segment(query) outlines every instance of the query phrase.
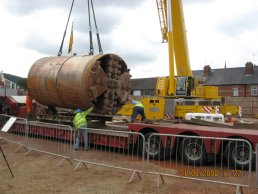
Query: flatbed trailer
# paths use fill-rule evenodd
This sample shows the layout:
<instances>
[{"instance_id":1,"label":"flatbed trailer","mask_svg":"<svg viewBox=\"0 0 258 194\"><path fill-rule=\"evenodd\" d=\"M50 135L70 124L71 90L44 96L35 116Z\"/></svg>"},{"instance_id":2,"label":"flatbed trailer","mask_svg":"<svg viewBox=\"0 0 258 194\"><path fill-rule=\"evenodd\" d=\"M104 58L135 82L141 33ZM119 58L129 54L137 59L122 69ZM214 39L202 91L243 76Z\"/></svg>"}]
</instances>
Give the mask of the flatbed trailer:
<instances>
[{"instance_id":1,"label":"flatbed trailer","mask_svg":"<svg viewBox=\"0 0 258 194\"><path fill-rule=\"evenodd\" d=\"M144 135L146 140L145 151L143 152L149 152L151 151L150 155L154 158L162 158L166 152L172 154L176 151L181 151L177 148L182 144L184 144L184 146L180 148L187 147L186 143L192 143L194 142L188 141L184 141L190 137L209 137L200 141L201 140L196 140L194 144L205 149L204 154L205 152L204 160L209 161L214 161L214 155L218 154L226 156L228 151L235 153L229 155L227 160L234 160L235 164L244 168L248 168L249 163L248 161L254 162L254 158L256 144L258 144L258 129L240 129L221 127L201 126L190 124L180 123L176 124L168 122L156 122L152 124L140 123L134 123L128 125L128 130L134 132L138 132ZM252 148L251 152L253 153L250 160L248 156L250 152L249 147L244 143L241 145L234 145L237 143L230 141L233 139L241 140L245 140L250 143ZM183 162L188 163L198 164L200 158L186 157ZM160 136L158 139L157 136L152 136L156 138L148 141L147 140L153 133L158 134L168 134L174 137L169 139L165 136ZM229 138L229 141L214 141L218 138ZM241 155L241 159L238 158L237 155ZM191 152L191 149L186 151ZM242 159L245 158L245 161Z\"/></svg>"}]
</instances>

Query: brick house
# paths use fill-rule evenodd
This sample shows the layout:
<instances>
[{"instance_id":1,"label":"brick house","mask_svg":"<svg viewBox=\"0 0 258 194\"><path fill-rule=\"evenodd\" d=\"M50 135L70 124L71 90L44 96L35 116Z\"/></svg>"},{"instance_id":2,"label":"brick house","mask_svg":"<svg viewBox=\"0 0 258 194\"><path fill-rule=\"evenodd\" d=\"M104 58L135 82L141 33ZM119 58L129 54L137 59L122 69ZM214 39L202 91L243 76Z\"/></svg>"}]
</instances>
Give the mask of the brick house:
<instances>
[{"instance_id":1,"label":"brick house","mask_svg":"<svg viewBox=\"0 0 258 194\"><path fill-rule=\"evenodd\" d=\"M244 67L231 68L213 69L208 65L205 66L203 70L196 70L192 72L195 77L200 77L206 80L205 85L217 86L219 89L219 95L227 97L258 97L258 66L254 66L252 62L247 62ZM147 96L155 96L156 79L158 79L154 77L152 78L148 78L132 79L132 94L136 95Z\"/></svg>"},{"instance_id":2,"label":"brick house","mask_svg":"<svg viewBox=\"0 0 258 194\"><path fill-rule=\"evenodd\" d=\"M132 79L132 95L137 96L153 96L155 95L156 85L156 77L152 77L154 78L146 78Z\"/></svg>"},{"instance_id":3,"label":"brick house","mask_svg":"<svg viewBox=\"0 0 258 194\"><path fill-rule=\"evenodd\" d=\"M229 68L217 69L213 69L208 65L204 67L204 70L200 71L193 71L194 75L200 75L206 80L205 85L209 85L216 86L219 88L219 95L227 97L227 96L234 97L257 97L258 95L258 66L254 66L252 62L246 62L245 67Z\"/></svg>"},{"instance_id":4,"label":"brick house","mask_svg":"<svg viewBox=\"0 0 258 194\"><path fill-rule=\"evenodd\" d=\"M9 95L21 95L24 90L19 88L21 87L17 84L20 79L23 79L20 77L9 74L5 74L7 73L0 72L0 96Z\"/></svg>"}]
</instances>

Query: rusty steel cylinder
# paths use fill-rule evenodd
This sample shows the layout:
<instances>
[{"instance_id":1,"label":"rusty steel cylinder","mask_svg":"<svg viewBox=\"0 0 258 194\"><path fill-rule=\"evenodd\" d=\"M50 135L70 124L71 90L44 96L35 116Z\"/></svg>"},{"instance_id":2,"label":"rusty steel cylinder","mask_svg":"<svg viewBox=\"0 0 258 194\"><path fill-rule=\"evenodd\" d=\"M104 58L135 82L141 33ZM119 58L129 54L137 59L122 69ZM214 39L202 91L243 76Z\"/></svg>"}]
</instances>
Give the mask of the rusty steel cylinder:
<instances>
[{"instance_id":1,"label":"rusty steel cylinder","mask_svg":"<svg viewBox=\"0 0 258 194\"><path fill-rule=\"evenodd\" d=\"M47 106L67 108L70 109L75 109L79 108L83 110L93 107L95 112L106 115L113 115L124 105L131 90L130 71L122 58L114 54L102 54L100 55L68 56L58 56L42 58L35 62L30 69L28 76L28 89L33 99L42 104Z\"/></svg>"}]
</instances>

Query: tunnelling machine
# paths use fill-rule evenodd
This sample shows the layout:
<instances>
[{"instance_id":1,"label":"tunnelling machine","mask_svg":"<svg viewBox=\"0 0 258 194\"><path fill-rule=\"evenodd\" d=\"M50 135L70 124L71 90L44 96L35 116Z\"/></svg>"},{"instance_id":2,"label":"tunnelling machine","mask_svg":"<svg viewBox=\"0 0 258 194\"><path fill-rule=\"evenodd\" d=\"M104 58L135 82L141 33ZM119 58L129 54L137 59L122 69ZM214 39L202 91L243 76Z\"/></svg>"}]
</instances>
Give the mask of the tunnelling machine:
<instances>
[{"instance_id":1,"label":"tunnelling machine","mask_svg":"<svg viewBox=\"0 0 258 194\"><path fill-rule=\"evenodd\" d=\"M92 106L93 106L96 113L111 115L115 114L125 103L131 90L130 71L127 67L127 65L122 58L114 54L100 54L98 55L68 56L57 56L41 58L34 63L30 69L28 76L28 89L33 99L42 104L53 107L59 107L71 109L80 108L84 110Z\"/></svg>"}]
</instances>

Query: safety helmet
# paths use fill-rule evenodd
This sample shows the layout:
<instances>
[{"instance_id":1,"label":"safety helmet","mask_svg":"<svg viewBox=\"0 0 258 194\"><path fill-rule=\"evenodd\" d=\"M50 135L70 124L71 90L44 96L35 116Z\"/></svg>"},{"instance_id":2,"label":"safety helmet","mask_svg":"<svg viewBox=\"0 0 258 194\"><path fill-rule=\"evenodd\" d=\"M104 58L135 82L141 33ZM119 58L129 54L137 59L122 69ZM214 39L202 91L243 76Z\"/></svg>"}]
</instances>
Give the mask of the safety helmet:
<instances>
[{"instance_id":1,"label":"safety helmet","mask_svg":"<svg viewBox=\"0 0 258 194\"><path fill-rule=\"evenodd\" d=\"M136 102L138 101L132 100L132 104L134 104L134 105L138 103Z\"/></svg>"},{"instance_id":2,"label":"safety helmet","mask_svg":"<svg viewBox=\"0 0 258 194\"><path fill-rule=\"evenodd\" d=\"M79 108L75 110L74 113L81 113L83 111Z\"/></svg>"}]
</instances>

